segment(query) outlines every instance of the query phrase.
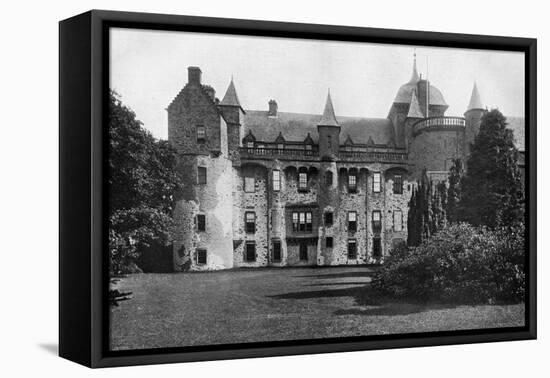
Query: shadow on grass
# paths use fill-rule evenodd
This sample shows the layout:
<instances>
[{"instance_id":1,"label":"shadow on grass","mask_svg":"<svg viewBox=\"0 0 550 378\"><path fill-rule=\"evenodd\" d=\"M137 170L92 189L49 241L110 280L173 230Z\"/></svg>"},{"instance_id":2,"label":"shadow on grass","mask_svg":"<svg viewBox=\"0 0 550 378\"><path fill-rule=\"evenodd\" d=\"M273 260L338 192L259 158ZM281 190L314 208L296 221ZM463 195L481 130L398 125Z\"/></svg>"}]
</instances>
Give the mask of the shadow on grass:
<instances>
[{"instance_id":1,"label":"shadow on grass","mask_svg":"<svg viewBox=\"0 0 550 378\"><path fill-rule=\"evenodd\" d=\"M307 284L302 286L310 287L327 286L335 286L354 285L364 285L368 283L368 281L359 281L355 282L347 282L331 283L327 283Z\"/></svg>"},{"instance_id":2,"label":"shadow on grass","mask_svg":"<svg viewBox=\"0 0 550 378\"><path fill-rule=\"evenodd\" d=\"M358 271L356 272L352 272L334 273L324 274L308 275L292 276L295 278L306 278L327 279L349 278L351 277L371 277L374 272L368 271L370 272Z\"/></svg>"},{"instance_id":3,"label":"shadow on grass","mask_svg":"<svg viewBox=\"0 0 550 378\"><path fill-rule=\"evenodd\" d=\"M356 285L356 286L337 289L329 289L310 291L300 291L271 296L268 298L292 300L300 300L326 298L349 297L354 298L357 307L348 309L341 309L334 312L333 315L350 315L373 316L390 316L405 315L423 312L436 309L447 309L458 307L452 304L447 304L390 298L382 295L363 282L356 282L354 283L327 283L319 284L328 286L335 285Z\"/></svg>"}]
</instances>

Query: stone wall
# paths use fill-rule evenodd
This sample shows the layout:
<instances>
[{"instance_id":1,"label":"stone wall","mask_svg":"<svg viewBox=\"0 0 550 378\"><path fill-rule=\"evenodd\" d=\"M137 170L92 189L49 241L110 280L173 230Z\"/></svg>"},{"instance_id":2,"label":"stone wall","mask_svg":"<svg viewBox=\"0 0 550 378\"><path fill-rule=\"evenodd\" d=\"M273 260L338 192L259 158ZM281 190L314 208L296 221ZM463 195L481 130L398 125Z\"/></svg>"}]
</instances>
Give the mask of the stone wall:
<instances>
[{"instance_id":1,"label":"stone wall","mask_svg":"<svg viewBox=\"0 0 550 378\"><path fill-rule=\"evenodd\" d=\"M452 159L458 158L463 156L464 135L464 131L454 131L438 130L436 131L428 131L418 134L411 145L411 149L409 153L409 158L413 164L414 168L415 177L419 178L424 168L429 171L447 171L452 164Z\"/></svg>"}]
</instances>

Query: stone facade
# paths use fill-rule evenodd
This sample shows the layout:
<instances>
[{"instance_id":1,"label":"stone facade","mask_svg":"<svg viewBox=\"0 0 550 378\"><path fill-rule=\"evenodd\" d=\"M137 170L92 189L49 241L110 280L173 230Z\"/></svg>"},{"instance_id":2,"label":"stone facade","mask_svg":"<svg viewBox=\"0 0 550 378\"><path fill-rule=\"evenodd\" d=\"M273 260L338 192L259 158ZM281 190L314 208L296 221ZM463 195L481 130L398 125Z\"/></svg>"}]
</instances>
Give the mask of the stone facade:
<instances>
[{"instance_id":1,"label":"stone facade","mask_svg":"<svg viewBox=\"0 0 550 378\"><path fill-rule=\"evenodd\" d=\"M323 114L313 115L281 112L276 101L271 98L267 111L244 110L239 101L233 80L221 102L216 98L214 89L201 83L202 73L198 67L189 67L189 81L167 108L169 139L180 155L179 173L185 178L184 190L178 194L175 210L176 234L174 249L174 270L212 270L244 267L381 264L397 243L406 241L408 203L417 181L425 172L439 180L445 180L452 159L465 157L469 143L473 141L483 112L476 87L464 118L444 116L447 106L440 91L417 74L415 63L411 79L400 88L386 119L336 117L329 93Z\"/></svg>"}]
</instances>

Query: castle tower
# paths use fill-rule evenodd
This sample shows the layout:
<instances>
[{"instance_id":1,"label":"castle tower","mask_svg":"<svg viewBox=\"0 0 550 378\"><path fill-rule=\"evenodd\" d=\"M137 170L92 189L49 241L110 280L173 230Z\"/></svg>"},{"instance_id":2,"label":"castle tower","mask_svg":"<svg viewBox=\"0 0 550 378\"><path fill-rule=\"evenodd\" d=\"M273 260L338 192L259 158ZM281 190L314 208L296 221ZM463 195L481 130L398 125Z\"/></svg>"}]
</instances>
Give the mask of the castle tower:
<instances>
[{"instance_id":1,"label":"castle tower","mask_svg":"<svg viewBox=\"0 0 550 378\"><path fill-rule=\"evenodd\" d=\"M339 149L339 144L340 126L336 118L329 90L323 114L319 122L317 127L319 135L319 151L321 158L328 160L333 160L338 155Z\"/></svg>"},{"instance_id":2,"label":"castle tower","mask_svg":"<svg viewBox=\"0 0 550 378\"><path fill-rule=\"evenodd\" d=\"M479 131L480 123L485 111L478 88L476 83L474 83L471 96L467 110L464 114L465 120L464 154L465 154L464 158L468 158L470 151L470 146L474 141L475 137Z\"/></svg>"},{"instance_id":3,"label":"castle tower","mask_svg":"<svg viewBox=\"0 0 550 378\"><path fill-rule=\"evenodd\" d=\"M199 67L188 67L188 81L167 108L168 114L168 136L170 144L175 147L178 153L178 162L177 173L185 178L183 189L177 195L173 212L175 227L175 234L173 246L173 256L174 270L210 270L233 268L232 227L226 215L232 213L233 201L231 193L233 180L232 163L228 155L228 139L227 134L228 126L218 106L213 88L201 82L202 73Z\"/></svg>"},{"instance_id":4,"label":"castle tower","mask_svg":"<svg viewBox=\"0 0 550 378\"><path fill-rule=\"evenodd\" d=\"M404 135L406 148L409 149L414 136L413 135L413 127L416 122L424 118L424 115L422 111L416 94L416 90L413 90L411 97L411 100L408 112L405 121L404 129L405 137Z\"/></svg>"},{"instance_id":5,"label":"castle tower","mask_svg":"<svg viewBox=\"0 0 550 378\"><path fill-rule=\"evenodd\" d=\"M238 149L243 138L244 125L243 124L245 112L240 103L235 86L233 78L231 78L231 81L222 100L218 106L227 124L228 145L229 155L232 159L238 154Z\"/></svg>"}]
</instances>

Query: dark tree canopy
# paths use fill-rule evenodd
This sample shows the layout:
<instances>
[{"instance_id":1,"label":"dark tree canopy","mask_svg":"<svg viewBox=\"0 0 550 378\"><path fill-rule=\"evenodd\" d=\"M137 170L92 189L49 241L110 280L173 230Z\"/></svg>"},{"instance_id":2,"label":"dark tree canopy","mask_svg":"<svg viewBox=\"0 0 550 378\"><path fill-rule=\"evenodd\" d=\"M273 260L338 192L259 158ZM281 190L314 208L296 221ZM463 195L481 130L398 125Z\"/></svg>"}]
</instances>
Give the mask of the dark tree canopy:
<instances>
[{"instance_id":1,"label":"dark tree canopy","mask_svg":"<svg viewBox=\"0 0 550 378\"><path fill-rule=\"evenodd\" d=\"M462 182L461 219L473 225L483 225L493 228L500 226L510 226L524 221L524 190L518 163L519 152L514 144L513 134L512 130L506 128L507 124L506 119L499 110L493 109L485 114L482 119L479 132L471 148L471 154L467 162L467 170Z\"/></svg>"},{"instance_id":2,"label":"dark tree canopy","mask_svg":"<svg viewBox=\"0 0 550 378\"><path fill-rule=\"evenodd\" d=\"M181 180L176 173L177 155L167 141L155 139L150 132L144 129L132 110L125 106L114 91L110 91L109 112L109 222L110 228L109 237L111 257L111 273L119 273L135 262L144 248L149 248L153 245L166 245L171 239L173 195L181 188Z\"/></svg>"}]
</instances>

